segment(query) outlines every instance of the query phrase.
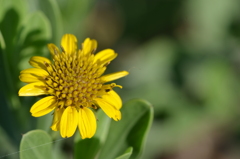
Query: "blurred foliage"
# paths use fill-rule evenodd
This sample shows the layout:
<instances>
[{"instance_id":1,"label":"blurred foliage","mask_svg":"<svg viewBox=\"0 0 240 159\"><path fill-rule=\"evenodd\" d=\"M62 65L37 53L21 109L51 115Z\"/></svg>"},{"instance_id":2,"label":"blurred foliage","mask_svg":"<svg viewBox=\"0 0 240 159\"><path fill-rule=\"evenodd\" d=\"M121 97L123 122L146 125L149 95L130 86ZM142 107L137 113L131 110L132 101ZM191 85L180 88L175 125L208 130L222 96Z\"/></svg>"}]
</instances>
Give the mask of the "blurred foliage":
<instances>
[{"instance_id":1,"label":"blurred foliage","mask_svg":"<svg viewBox=\"0 0 240 159\"><path fill-rule=\"evenodd\" d=\"M46 46L47 43L52 42L58 44L63 33L74 33L81 41L86 37L95 38L99 43L99 50L106 48L114 48L120 55L110 66L109 72L117 71L125 69L130 72L129 76L118 81L123 86L123 90L117 90L125 102L133 98L142 98L152 102L154 110L154 120L148 136L145 150L142 158L163 159L199 159L208 159L225 157L234 158L240 158L238 151L240 147L240 126L239 122L240 110L240 22L240 2L236 0L164 0L154 1L140 0L136 1L118 0L79 1L75 0L68 1L62 0L31 1L1 0L0 4L1 8L0 13L0 72L2 76L0 83L1 90L0 95L0 142L6 143L4 147L0 149L0 156L18 150L21 134L36 128L40 128L50 132L52 139L58 139L58 134L49 131L49 120L52 116L47 116L36 119L30 116L29 109L37 98L19 98L16 93L23 84L18 81L19 70L30 67L27 62L32 55L49 56ZM73 149L71 140L62 140L55 143L53 148L54 158L65 158L69 157ZM80 142L88 142L89 146L93 145L101 147L102 142L109 142L106 135L99 138L94 138ZM133 146L125 143L125 147L117 154L119 158L135 153L134 149L127 149ZM106 118L101 120L108 122L109 129L115 129ZM94 147L93 152L98 153L98 147ZM82 146L75 137L77 146ZM96 136L102 133L100 128ZM8 156L5 158L13 158L17 156ZM127 138L127 134L123 135Z\"/></svg>"}]
</instances>

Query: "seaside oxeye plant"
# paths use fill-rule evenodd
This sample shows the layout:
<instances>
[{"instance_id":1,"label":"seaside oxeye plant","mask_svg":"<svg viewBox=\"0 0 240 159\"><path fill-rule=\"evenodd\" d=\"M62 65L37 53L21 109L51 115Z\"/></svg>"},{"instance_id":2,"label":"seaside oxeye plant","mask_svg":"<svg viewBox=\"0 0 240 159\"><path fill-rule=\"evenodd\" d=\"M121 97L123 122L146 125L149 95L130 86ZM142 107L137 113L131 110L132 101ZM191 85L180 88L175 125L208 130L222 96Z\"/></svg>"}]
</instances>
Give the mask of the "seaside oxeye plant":
<instances>
[{"instance_id":1,"label":"seaside oxeye plant","mask_svg":"<svg viewBox=\"0 0 240 159\"><path fill-rule=\"evenodd\" d=\"M40 117L54 111L51 129L55 131L60 131L61 136L64 138L71 137L75 132L78 126L78 128L82 138L90 138L95 134L97 126L95 116L93 110L100 108L111 118L117 121L121 119L121 114L120 110L122 106L122 102L120 96L112 89L115 87L123 87L114 83L106 84L106 83L128 75L128 71L122 71L105 75L103 75L108 64L118 56L112 49L106 49L95 54L94 53L97 47L97 42L88 38L82 43L82 49L78 49L77 44L77 38L71 34L66 34L62 37L61 44L61 50L53 44L48 44L48 48L52 56L52 61L47 58L39 56L33 56L28 63L35 68L29 68L21 71L19 77L22 82L28 83L19 90L19 96L32 96L47 95L35 103L30 110L33 117Z\"/></svg>"}]
</instances>

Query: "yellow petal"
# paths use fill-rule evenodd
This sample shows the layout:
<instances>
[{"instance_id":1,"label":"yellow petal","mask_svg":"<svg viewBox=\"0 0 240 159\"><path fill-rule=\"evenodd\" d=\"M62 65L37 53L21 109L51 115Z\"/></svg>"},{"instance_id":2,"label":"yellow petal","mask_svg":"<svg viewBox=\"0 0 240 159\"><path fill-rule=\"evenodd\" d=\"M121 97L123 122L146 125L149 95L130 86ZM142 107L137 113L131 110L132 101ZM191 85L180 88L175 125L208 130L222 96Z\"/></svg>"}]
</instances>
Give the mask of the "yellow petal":
<instances>
[{"instance_id":1,"label":"yellow petal","mask_svg":"<svg viewBox=\"0 0 240 159\"><path fill-rule=\"evenodd\" d=\"M46 86L45 83L41 82L33 82L35 83L28 84L22 87L19 91L19 96L35 96L47 94L49 93L45 90Z\"/></svg>"},{"instance_id":2,"label":"yellow petal","mask_svg":"<svg viewBox=\"0 0 240 159\"><path fill-rule=\"evenodd\" d=\"M69 55L76 52L77 50L77 39L74 35L70 34L66 34L62 37L61 41L61 45L64 50L62 51L65 52L66 54L70 54Z\"/></svg>"},{"instance_id":3,"label":"yellow petal","mask_svg":"<svg viewBox=\"0 0 240 159\"><path fill-rule=\"evenodd\" d=\"M48 48L50 52L53 57L58 54L60 53L60 52L57 46L51 43L49 45L48 43Z\"/></svg>"},{"instance_id":4,"label":"yellow petal","mask_svg":"<svg viewBox=\"0 0 240 159\"><path fill-rule=\"evenodd\" d=\"M46 71L42 69L38 68L28 68L30 69L26 69L20 72L22 74L34 74L38 76L46 76L50 74Z\"/></svg>"},{"instance_id":5,"label":"yellow petal","mask_svg":"<svg viewBox=\"0 0 240 159\"><path fill-rule=\"evenodd\" d=\"M21 74L19 77L19 79L23 82L27 83L31 83L36 82L43 81L45 80L41 77L35 75L29 74Z\"/></svg>"},{"instance_id":6,"label":"yellow petal","mask_svg":"<svg viewBox=\"0 0 240 159\"><path fill-rule=\"evenodd\" d=\"M94 62L95 63L106 65L105 64L111 61L117 57L117 53L113 52L115 51L111 49L104 49L106 50L101 50L103 51L99 52L95 55Z\"/></svg>"},{"instance_id":7,"label":"yellow petal","mask_svg":"<svg viewBox=\"0 0 240 159\"><path fill-rule=\"evenodd\" d=\"M119 96L115 91L112 90L108 92L107 93L106 95L102 95L102 96L101 98L111 105L115 107L115 108L119 110L122 106L122 101L120 97Z\"/></svg>"},{"instance_id":8,"label":"yellow petal","mask_svg":"<svg viewBox=\"0 0 240 159\"><path fill-rule=\"evenodd\" d=\"M116 112L115 110L115 118L112 118L116 121L122 120L121 119L121 113L118 109Z\"/></svg>"},{"instance_id":9,"label":"yellow petal","mask_svg":"<svg viewBox=\"0 0 240 159\"><path fill-rule=\"evenodd\" d=\"M60 108L57 108L56 110L55 108L53 120L51 128L53 131L59 131L60 129L60 123L61 119L64 109Z\"/></svg>"},{"instance_id":10,"label":"yellow petal","mask_svg":"<svg viewBox=\"0 0 240 159\"><path fill-rule=\"evenodd\" d=\"M78 121L78 113L75 107L69 106L64 110L64 111L62 115L60 126L60 132L62 137L64 138L71 137L75 132L77 127Z\"/></svg>"},{"instance_id":11,"label":"yellow petal","mask_svg":"<svg viewBox=\"0 0 240 159\"><path fill-rule=\"evenodd\" d=\"M46 97L38 101L31 107L30 111L32 114L32 116L37 117L39 117L47 114L53 110L54 110L57 104L57 101L55 97L53 96L50 96Z\"/></svg>"},{"instance_id":12,"label":"yellow petal","mask_svg":"<svg viewBox=\"0 0 240 159\"><path fill-rule=\"evenodd\" d=\"M84 43L82 45L82 50L84 55L91 53L92 53L96 50L97 46L97 41L93 39L92 41L90 38L86 38L84 41Z\"/></svg>"},{"instance_id":13,"label":"yellow petal","mask_svg":"<svg viewBox=\"0 0 240 159\"><path fill-rule=\"evenodd\" d=\"M43 81L44 77L48 76L49 74L48 72L42 69L38 68L28 68L30 69L26 69L20 72L21 73L19 77L22 82L29 83L41 81Z\"/></svg>"},{"instance_id":14,"label":"yellow petal","mask_svg":"<svg viewBox=\"0 0 240 159\"><path fill-rule=\"evenodd\" d=\"M114 105L112 105L103 99L99 98L98 99L97 97L96 102L101 108L109 117L115 119L113 120L117 121L121 119L121 112L117 109L116 109Z\"/></svg>"},{"instance_id":15,"label":"yellow petal","mask_svg":"<svg viewBox=\"0 0 240 159\"><path fill-rule=\"evenodd\" d=\"M101 77L101 81L104 83L112 81L123 77L129 74L127 71L121 71L117 72L105 75Z\"/></svg>"},{"instance_id":16,"label":"yellow petal","mask_svg":"<svg viewBox=\"0 0 240 159\"><path fill-rule=\"evenodd\" d=\"M32 58L31 56L30 62L29 60L30 65L36 68L41 68L45 70L47 70L47 69L46 65L50 65L51 63L51 61L47 58L39 56L33 56Z\"/></svg>"},{"instance_id":17,"label":"yellow petal","mask_svg":"<svg viewBox=\"0 0 240 159\"><path fill-rule=\"evenodd\" d=\"M106 68L107 67L104 67L100 68L97 72L98 77L99 77L105 72Z\"/></svg>"},{"instance_id":18,"label":"yellow petal","mask_svg":"<svg viewBox=\"0 0 240 159\"><path fill-rule=\"evenodd\" d=\"M89 138L90 138L95 134L97 126L96 123L96 119L94 113L88 108L84 107L80 109L79 110L79 121L78 125L79 131L81 135L82 139Z\"/></svg>"}]
</instances>

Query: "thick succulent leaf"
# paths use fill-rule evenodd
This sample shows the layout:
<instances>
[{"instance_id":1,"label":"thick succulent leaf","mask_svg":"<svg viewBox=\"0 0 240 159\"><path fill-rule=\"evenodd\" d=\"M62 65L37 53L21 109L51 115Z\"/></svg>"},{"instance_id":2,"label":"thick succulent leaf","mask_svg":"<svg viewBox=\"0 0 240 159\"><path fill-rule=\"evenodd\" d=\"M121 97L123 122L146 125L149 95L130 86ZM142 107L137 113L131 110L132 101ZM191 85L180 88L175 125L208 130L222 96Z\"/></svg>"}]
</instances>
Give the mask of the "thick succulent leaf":
<instances>
[{"instance_id":1,"label":"thick succulent leaf","mask_svg":"<svg viewBox=\"0 0 240 159\"><path fill-rule=\"evenodd\" d=\"M112 121L109 130L106 141L103 146L100 153L99 158L100 159L112 159L124 153L125 151L128 147L132 147L134 149L130 158L134 159L139 158L143 150L147 134L152 122L153 116L153 109L151 105L147 102L143 100L136 99L130 101L123 105L123 107L121 110L122 114L122 118L119 122Z\"/></svg>"},{"instance_id":2,"label":"thick succulent leaf","mask_svg":"<svg viewBox=\"0 0 240 159\"><path fill-rule=\"evenodd\" d=\"M52 149L52 142L50 137L45 131L39 130L33 130L23 135L20 146L20 159L51 159L52 157L52 153L51 155Z\"/></svg>"},{"instance_id":3,"label":"thick succulent leaf","mask_svg":"<svg viewBox=\"0 0 240 159\"><path fill-rule=\"evenodd\" d=\"M132 147L129 147L125 152L124 154L116 158L117 159L129 159L132 153L133 149Z\"/></svg>"},{"instance_id":4,"label":"thick succulent leaf","mask_svg":"<svg viewBox=\"0 0 240 159\"><path fill-rule=\"evenodd\" d=\"M82 140L82 139L75 143L74 150L74 158L76 159L80 158L89 159L94 159L101 146L100 147L100 142L99 138L95 137L91 137L93 138L87 138Z\"/></svg>"}]
</instances>

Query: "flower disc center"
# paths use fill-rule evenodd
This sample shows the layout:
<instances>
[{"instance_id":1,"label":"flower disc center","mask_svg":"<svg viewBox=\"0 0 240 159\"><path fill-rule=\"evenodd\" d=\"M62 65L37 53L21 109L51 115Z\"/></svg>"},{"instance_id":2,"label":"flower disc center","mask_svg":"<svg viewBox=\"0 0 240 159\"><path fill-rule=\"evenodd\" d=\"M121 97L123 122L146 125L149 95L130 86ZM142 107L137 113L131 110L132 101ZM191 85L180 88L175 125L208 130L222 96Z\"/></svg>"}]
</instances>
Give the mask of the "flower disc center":
<instances>
[{"instance_id":1,"label":"flower disc center","mask_svg":"<svg viewBox=\"0 0 240 159\"><path fill-rule=\"evenodd\" d=\"M67 106L73 106L80 107L91 106L88 104L93 103L93 99L97 97L97 93L98 93L102 86L101 80L100 79L97 74L97 66L93 65L93 61L88 58L84 57L79 58L75 56L73 57L69 57L65 55L67 54L60 54L64 56L59 56L59 58L55 58L54 60L54 64L52 65L53 69L54 67L52 75L54 90L55 90L55 95L58 99L59 100L64 102L66 107Z\"/></svg>"}]
</instances>

